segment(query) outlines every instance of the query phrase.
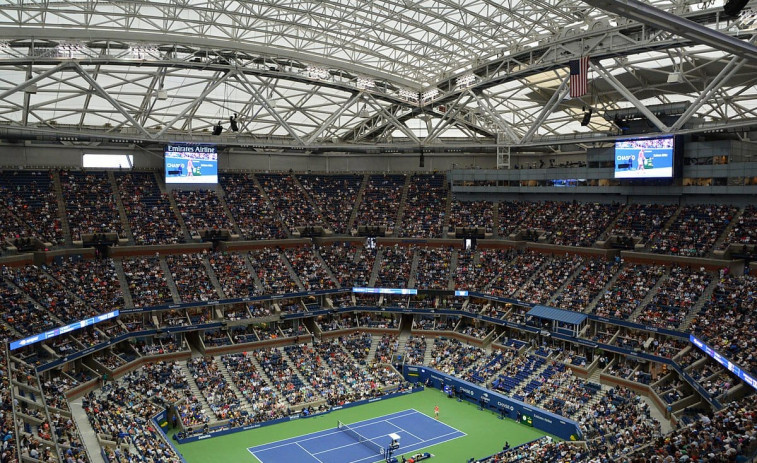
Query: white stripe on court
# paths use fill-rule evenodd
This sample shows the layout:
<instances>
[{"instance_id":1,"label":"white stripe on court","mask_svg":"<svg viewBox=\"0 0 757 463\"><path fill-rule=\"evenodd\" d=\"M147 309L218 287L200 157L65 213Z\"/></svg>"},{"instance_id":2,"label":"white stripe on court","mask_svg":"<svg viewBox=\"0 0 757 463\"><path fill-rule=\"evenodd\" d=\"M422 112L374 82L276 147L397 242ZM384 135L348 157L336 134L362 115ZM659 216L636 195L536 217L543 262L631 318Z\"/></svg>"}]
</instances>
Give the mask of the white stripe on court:
<instances>
[{"instance_id":1,"label":"white stripe on court","mask_svg":"<svg viewBox=\"0 0 757 463\"><path fill-rule=\"evenodd\" d=\"M250 448L256 448L265 447L257 451L264 451L289 445L295 443L304 442L335 434L343 433L343 431L338 429L327 432L320 431L302 436L299 437L312 436L307 438L300 438L296 437L273 442L274 444L282 441L282 444L271 446L265 444ZM379 423L384 420L384 417L376 417L369 420L365 420L357 422L356 423L366 423L359 426L353 426L354 423L349 425L352 428L357 428L369 426L373 424ZM410 412L395 416L395 418L400 418L414 414L414 412ZM419 413L416 410L415 413ZM369 423L368 421L373 421Z\"/></svg>"},{"instance_id":2,"label":"white stripe on court","mask_svg":"<svg viewBox=\"0 0 757 463\"><path fill-rule=\"evenodd\" d=\"M323 463L323 461L321 460L313 454L299 444L299 442L298 442L295 444L299 447L309 455L320 463Z\"/></svg>"}]
</instances>

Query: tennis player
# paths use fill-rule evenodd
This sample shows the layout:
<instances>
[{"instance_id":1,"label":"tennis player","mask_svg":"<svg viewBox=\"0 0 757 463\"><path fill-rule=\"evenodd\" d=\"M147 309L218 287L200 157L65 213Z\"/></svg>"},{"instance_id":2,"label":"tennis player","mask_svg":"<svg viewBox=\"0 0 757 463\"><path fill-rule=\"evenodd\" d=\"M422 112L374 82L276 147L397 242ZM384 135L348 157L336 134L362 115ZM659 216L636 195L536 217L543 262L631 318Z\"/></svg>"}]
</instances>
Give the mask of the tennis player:
<instances>
[{"instance_id":1,"label":"tennis player","mask_svg":"<svg viewBox=\"0 0 757 463\"><path fill-rule=\"evenodd\" d=\"M439 406L437 405L435 405L434 409L435 419L439 420Z\"/></svg>"}]
</instances>

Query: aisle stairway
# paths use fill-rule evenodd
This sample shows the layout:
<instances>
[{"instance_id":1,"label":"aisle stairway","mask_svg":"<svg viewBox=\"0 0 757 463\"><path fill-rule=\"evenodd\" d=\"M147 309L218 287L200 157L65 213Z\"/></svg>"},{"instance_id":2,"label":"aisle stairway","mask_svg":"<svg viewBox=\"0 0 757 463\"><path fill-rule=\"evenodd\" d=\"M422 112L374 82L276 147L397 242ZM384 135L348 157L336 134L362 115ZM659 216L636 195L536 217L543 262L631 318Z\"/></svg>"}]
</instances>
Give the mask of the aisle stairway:
<instances>
[{"instance_id":1,"label":"aisle stairway","mask_svg":"<svg viewBox=\"0 0 757 463\"><path fill-rule=\"evenodd\" d=\"M126 238L129 240L129 244L135 244L134 237L130 225L127 214L122 202L117 182L113 170L107 170L107 176L113 192L113 200L117 208L122 227L126 235L119 238Z\"/></svg>"},{"instance_id":2,"label":"aisle stairway","mask_svg":"<svg viewBox=\"0 0 757 463\"><path fill-rule=\"evenodd\" d=\"M211 421L215 420L215 415L212 410L211 410L207 401L194 380L193 376L190 372L185 361L181 361L177 363L179 364L180 369L187 379L187 381L190 391L197 399L200 403L204 412L211 420Z\"/></svg>"},{"instance_id":3,"label":"aisle stairway","mask_svg":"<svg viewBox=\"0 0 757 463\"><path fill-rule=\"evenodd\" d=\"M412 177L410 174L406 174L402 192L399 206L394 227L392 231L392 236L396 237L400 235L400 231L402 228L402 222L407 202L409 187Z\"/></svg>"},{"instance_id":4,"label":"aisle stairway","mask_svg":"<svg viewBox=\"0 0 757 463\"><path fill-rule=\"evenodd\" d=\"M68 402L72 418L78 429L83 443L87 450L91 463L106 463L101 452L95 450L100 448L100 444L96 434L90 423L82 404L82 397Z\"/></svg>"},{"instance_id":5,"label":"aisle stairway","mask_svg":"<svg viewBox=\"0 0 757 463\"><path fill-rule=\"evenodd\" d=\"M124 308L133 308L134 306L133 299L129 287L127 279L124 272L122 260L120 259L113 259L113 263L119 282L121 288L124 300Z\"/></svg>"},{"instance_id":6,"label":"aisle stairway","mask_svg":"<svg viewBox=\"0 0 757 463\"><path fill-rule=\"evenodd\" d=\"M178 289L173 279L171 270L164 256L162 254L159 258L161 269L163 271L166 282L172 297L174 303L181 303L181 299L179 294Z\"/></svg>"},{"instance_id":7,"label":"aisle stairway","mask_svg":"<svg viewBox=\"0 0 757 463\"><path fill-rule=\"evenodd\" d=\"M628 318L628 320L634 321L642 312L651 301L661 287L669 277L670 273L670 269L666 267L663 274L634 311Z\"/></svg>"},{"instance_id":8,"label":"aisle stairway","mask_svg":"<svg viewBox=\"0 0 757 463\"><path fill-rule=\"evenodd\" d=\"M366 188L369 182L369 175L365 174L362 181L356 197L354 206L349 219L347 229L348 233L352 230L356 228L355 222L357 218L358 212L363 199Z\"/></svg>"},{"instance_id":9,"label":"aisle stairway","mask_svg":"<svg viewBox=\"0 0 757 463\"><path fill-rule=\"evenodd\" d=\"M61 226L65 240L66 246L72 246L72 238L67 213L66 204L63 196L60 176L58 171L52 171L52 175L53 185L57 203L58 212L61 222Z\"/></svg>"}]
</instances>

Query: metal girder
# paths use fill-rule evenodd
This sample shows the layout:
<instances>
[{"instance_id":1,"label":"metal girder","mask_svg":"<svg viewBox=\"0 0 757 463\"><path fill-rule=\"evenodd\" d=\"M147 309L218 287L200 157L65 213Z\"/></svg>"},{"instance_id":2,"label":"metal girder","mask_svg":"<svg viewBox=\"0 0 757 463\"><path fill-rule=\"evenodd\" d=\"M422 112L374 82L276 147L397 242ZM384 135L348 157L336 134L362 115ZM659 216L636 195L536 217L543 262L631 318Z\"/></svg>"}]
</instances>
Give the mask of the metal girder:
<instances>
[{"instance_id":1,"label":"metal girder","mask_svg":"<svg viewBox=\"0 0 757 463\"><path fill-rule=\"evenodd\" d=\"M371 95L367 95L367 102L376 112L381 114L387 122L387 124L395 127L401 131L413 141L420 144L421 142L410 129L406 126L404 122L397 118L386 109L382 107L378 101Z\"/></svg>"},{"instance_id":2,"label":"metal girder","mask_svg":"<svg viewBox=\"0 0 757 463\"><path fill-rule=\"evenodd\" d=\"M492 119L499 129L498 133L506 134L512 144L513 143L517 142L521 137L518 135L507 121L503 120L493 107L488 96L482 93L481 97L471 90L467 90L475 99L482 110Z\"/></svg>"},{"instance_id":3,"label":"metal girder","mask_svg":"<svg viewBox=\"0 0 757 463\"><path fill-rule=\"evenodd\" d=\"M144 127L135 120L123 107L120 103L113 98L97 83L95 79L91 76L82 68L78 62L75 62L73 68L98 94L107 101L135 128L143 134L150 136L149 132L146 131Z\"/></svg>"},{"instance_id":4,"label":"metal girder","mask_svg":"<svg viewBox=\"0 0 757 463\"><path fill-rule=\"evenodd\" d=\"M314 142L321 133L327 128L332 125L335 120L343 114L346 109L357 101L360 97L360 93L355 93L347 100L321 124L315 132L305 141L305 145L309 145Z\"/></svg>"},{"instance_id":5,"label":"metal girder","mask_svg":"<svg viewBox=\"0 0 757 463\"><path fill-rule=\"evenodd\" d=\"M525 143L531 140L536 131L546 119L562 101L569 92L569 88L567 84L569 80L569 77L565 77L556 91L552 95L550 99L544 107L534 123L531 126L521 139L519 143Z\"/></svg>"},{"instance_id":6,"label":"metal girder","mask_svg":"<svg viewBox=\"0 0 757 463\"><path fill-rule=\"evenodd\" d=\"M7 90L0 93L0 100L2 100L14 93L21 91L30 86L65 69L72 67L75 63L71 62L63 62L54 67L18 84ZM33 63L28 63L29 65L33 65Z\"/></svg>"},{"instance_id":7,"label":"metal girder","mask_svg":"<svg viewBox=\"0 0 757 463\"><path fill-rule=\"evenodd\" d=\"M601 75L606 80L622 95L630 102L653 124L662 132L668 132L671 130L640 101L636 97L599 63L591 62L590 67Z\"/></svg>"},{"instance_id":8,"label":"metal girder","mask_svg":"<svg viewBox=\"0 0 757 463\"><path fill-rule=\"evenodd\" d=\"M711 29L695 22L636 0L582 0L588 4L640 22L673 33L697 43L708 45L716 49L722 50L752 61L757 61L757 47L751 44Z\"/></svg>"},{"instance_id":9,"label":"metal girder","mask_svg":"<svg viewBox=\"0 0 757 463\"><path fill-rule=\"evenodd\" d=\"M226 73L221 78L209 83L203 91L193 102L188 105L159 131L153 138L159 138L180 119L184 116L204 100L206 96L212 92L217 86L225 82L229 78L232 73Z\"/></svg>"},{"instance_id":10,"label":"metal girder","mask_svg":"<svg viewBox=\"0 0 757 463\"><path fill-rule=\"evenodd\" d=\"M254 100L260 105L265 108L268 113L284 128L295 141L298 145L304 145L303 141L287 122L279 115L275 108L272 108L269 102L265 96L261 94L259 90L250 82L247 76L242 73L236 73L235 78L239 81L242 86L246 88Z\"/></svg>"},{"instance_id":11,"label":"metal girder","mask_svg":"<svg viewBox=\"0 0 757 463\"><path fill-rule=\"evenodd\" d=\"M471 100L470 94L465 93L461 93L457 100L453 103L440 119L436 126L432 129L427 131L429 132L427 136L424 140L424 143L428 143L436 139L443 130L451 124L455 122L455 118L461 111ZM466 101L462 101L464 97L467 97Z\"/></svg>"},{"instance_id":12,"label":"metal girder","mask_svg":"<svg viewBox=\"0 0 757 463\"><path fill-rule=\"evenodd\" d=\"M711 96L721 88L723 84L744 66L747 60L734 56L728 63L703 91L692 103L670 128L671 133L677 131L709 100Z\"/></svg>"}]
</instances>

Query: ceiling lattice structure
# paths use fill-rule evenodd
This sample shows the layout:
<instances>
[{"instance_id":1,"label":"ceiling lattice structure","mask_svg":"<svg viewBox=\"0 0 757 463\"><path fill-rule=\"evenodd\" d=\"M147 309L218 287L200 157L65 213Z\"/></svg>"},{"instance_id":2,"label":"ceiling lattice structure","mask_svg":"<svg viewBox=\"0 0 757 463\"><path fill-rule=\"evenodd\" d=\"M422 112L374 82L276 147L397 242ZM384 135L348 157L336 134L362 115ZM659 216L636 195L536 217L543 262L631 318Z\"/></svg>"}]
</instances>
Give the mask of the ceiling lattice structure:
<instances>
[{"instance_id":1,"label":"ceiling lattice structure","mask_svg":"<svg viewBox=\"0 0 757 463\"><path fill-rule=\"evenodd\" d=\"M158 143L168 141L212 141L263 149L298 149L316 152L395 151L440 145L463 149L475 147L583 144L621 134L618 121L602 116L621 109L649 116L651 131L665 133L747 129L757 123L757 63L721 49L573 0L447 1L426 0L240 1L223 0L47 1L14 0L0 8L0 137L85 143ZM691 20L711 31L748 43L753 40L750 30L740 29L737 20L722 15L722 2L650 1L651 6ZM589 92L581 98L567 98L568 62L586 54L592 58ZM212 138L212 127L238 113L241 131ZM589 107L595 115L586 126L580 124ZM677 120L663 117L669 108L678 108Z\"/></svg>"}]
</instances>

